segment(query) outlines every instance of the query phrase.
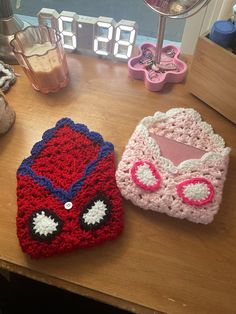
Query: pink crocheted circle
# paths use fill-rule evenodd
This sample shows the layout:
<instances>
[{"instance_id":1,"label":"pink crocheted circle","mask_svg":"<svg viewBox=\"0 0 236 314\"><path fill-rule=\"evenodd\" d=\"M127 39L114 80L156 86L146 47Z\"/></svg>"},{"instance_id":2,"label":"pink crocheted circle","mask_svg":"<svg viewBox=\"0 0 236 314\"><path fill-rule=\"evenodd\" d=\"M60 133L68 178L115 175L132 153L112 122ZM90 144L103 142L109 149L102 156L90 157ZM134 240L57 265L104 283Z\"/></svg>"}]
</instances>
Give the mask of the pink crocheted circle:
<instances>
[{"instance_id":1,"label":"pink crocheted circle","mask_svg":"<svg viewBox=\"0 0 236 314\"><path fill-rule=\"evenodd\" d=\"M202 206L212 201L213 198L215 193L214 187L210 181L204 178L198 177L187 180L185 181L184 181L177 185L176 190L177 188L177 193L180 198L182 198L183 202L189 204L193 206Z\"/></svg>"},{"instance_id":2,"label":"pink crocheted circle","mask_svg":"<svg viewBox=\"0 0 236 314\"><path fill-rule=\"evenodd\" d=\"M152 191L153 191L157 190L160 186L161 181L161 177L155 166L149 161L139 161L135 162L131 169L131 177L135 184L145 190Z\"/></svg>"}]
</instances>

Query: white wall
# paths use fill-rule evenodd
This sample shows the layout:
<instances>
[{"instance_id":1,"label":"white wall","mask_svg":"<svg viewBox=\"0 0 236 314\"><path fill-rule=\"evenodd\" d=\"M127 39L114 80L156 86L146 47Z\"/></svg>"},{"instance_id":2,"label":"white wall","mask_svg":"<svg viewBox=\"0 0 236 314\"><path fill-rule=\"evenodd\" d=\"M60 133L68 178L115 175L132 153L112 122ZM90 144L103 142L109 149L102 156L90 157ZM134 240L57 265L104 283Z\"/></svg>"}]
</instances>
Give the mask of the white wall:
<instances>
[{"instance_id":1,"label":"white wall","mask_svg":"<svg viewBox=\"0 0 236 314\"><path fill-rule=\"evenodd\" d=\"M186 54L193 54L195 49L196 43L199 36L209 31L214 22L219 19L226 19L230 17L232 13L232 7L236 2L236 0L211 0L207 7L204 8L199 12L191 18L187 19L182 39L181 51Z\"/></svg>"},{"instance_id":2,"label":"white wall","mask_svg":"<svg viewBox=\"0 0 236 314\"><path fill-rule=\"evenodd\" d=\"M225 19L229 17L232 13L232 8L235 3L236 5L236 0L224 0L223 3L221 10L219 14L219 19Z\"/></svg>"}]
</instances>

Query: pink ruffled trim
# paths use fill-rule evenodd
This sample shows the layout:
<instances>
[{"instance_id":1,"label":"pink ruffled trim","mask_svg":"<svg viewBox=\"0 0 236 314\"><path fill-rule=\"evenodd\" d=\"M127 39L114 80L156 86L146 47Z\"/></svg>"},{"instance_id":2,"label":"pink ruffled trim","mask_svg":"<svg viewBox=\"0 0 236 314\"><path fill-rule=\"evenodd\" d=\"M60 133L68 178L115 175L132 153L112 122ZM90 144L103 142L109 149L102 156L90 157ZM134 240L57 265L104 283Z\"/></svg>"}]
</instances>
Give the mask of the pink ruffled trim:
<instances>
[{"instance_id":1,"label":"pink ruffled trim","mask_svg":"<svg viewBox=\"0 0 236 314\"><path fill-rule=\"evenodd\" d=\"M161 177L155 166L149 161L139 161L135 162L131 169L131 175L132 179L136 185L140 187L145 190L149 191L153 191L157 190L160 186L161 182ZM141 182L139 178L137 177L136 173L139 167L146 164L148 166L156 180L156 183L152 185L148 185Z\"/></svg>"},{"instance_id":2,"label":"pink ruffled trim","mask_svg":"<svg viewBox=\"0 0 236 314\"><path fill-rule=\"evenodd\" d=\"M184 181L177 185L176 190L177 188L177 193L180 198L182 198L183 202L193 206L202 206L212 201L213 197L214 197L215 191L213 186L210 181L204 178L198 177ZM201 183L206 184L209 192L208 196L206 198L198 200L191 199L187 197L186 196L184 193L184 187L190 184L198 184L196 183Z\"/></svg>"}]
</instances>

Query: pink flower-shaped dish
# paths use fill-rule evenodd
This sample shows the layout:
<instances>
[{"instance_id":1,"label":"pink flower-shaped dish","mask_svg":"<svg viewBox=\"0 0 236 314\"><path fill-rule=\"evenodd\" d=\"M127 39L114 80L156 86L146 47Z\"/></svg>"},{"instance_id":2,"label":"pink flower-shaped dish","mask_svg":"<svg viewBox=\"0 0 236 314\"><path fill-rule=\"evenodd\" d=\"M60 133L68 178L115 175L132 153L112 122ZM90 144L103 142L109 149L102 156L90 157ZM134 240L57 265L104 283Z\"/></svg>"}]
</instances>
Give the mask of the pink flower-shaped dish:
<instances>
[{"instance_id":1,"label":"pink flower-shaped dish","mask_svg":"<svg viewBox=\"0 0 236 314\"><path fill-rule=\"evenodd\" d=\"M143 80L145 85L148 90L153 91L160 91L166 82L173 83L177 83L181 82L184 78L187 70L187 66L184 62L179 59L180 51L178 48L172 45L168 45L162 48L162 52L160 65L155 63L154 59L156 47L150 43L143 43L139 48L140 52L138 56L131 58L128 62L129 73L132 78L136 79Z\"/></svg>"}]
</instances>

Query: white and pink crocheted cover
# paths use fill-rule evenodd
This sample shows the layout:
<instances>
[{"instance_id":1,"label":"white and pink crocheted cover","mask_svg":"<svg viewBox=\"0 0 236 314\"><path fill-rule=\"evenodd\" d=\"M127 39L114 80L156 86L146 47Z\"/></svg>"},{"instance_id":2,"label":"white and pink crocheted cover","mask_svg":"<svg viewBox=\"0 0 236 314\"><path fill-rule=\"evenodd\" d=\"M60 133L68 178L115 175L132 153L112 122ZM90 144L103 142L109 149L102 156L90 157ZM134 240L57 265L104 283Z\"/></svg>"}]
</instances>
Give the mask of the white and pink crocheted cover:
<instances>
[{"instance_id":1,"label":"white and pink crocheted cover","mask_svg":"<svg viewBox=\"0 0 236 314\"><path fill-rule=\"evenodd\" d=\"M181 219L185 218L193 222L207 224L211 222L218 210L222 197L223 185L226 177L230 148L226 147L223 138L214 133L212 127L201 119L199 113L192 109L174 108L165 113L157 112L154 116L145 118L139 123L130 139L119 164L116 174L117 183L123 196L131 201L136 205L143 208L167 214Z\"/></svg>"}]
</instances>

